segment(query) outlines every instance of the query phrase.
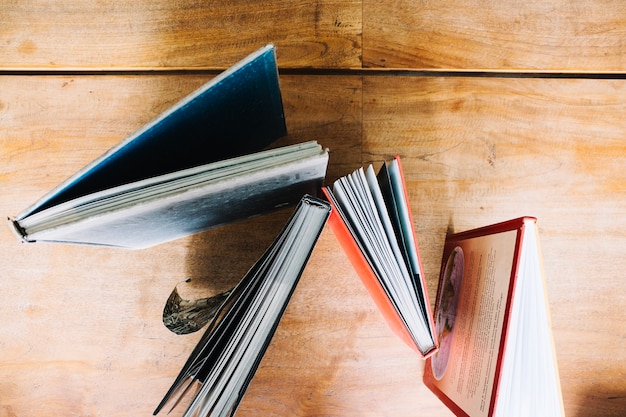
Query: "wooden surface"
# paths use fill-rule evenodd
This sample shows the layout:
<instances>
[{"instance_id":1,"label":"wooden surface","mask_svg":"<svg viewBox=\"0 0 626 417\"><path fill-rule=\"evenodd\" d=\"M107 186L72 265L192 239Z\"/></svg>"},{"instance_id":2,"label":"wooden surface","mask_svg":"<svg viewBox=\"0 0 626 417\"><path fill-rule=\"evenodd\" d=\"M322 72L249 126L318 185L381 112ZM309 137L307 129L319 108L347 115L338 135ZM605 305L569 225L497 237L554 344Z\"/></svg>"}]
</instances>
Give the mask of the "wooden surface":
<instances>
[{"instance_id":1,"label":"wooden surface","mask_svg":"<svg viewBox=\"0 0 626 417\"><path fill-rule=\"evenodd\" d=\"M0 20L0 214L14 215L80 168L215 74L203 70L224 68L270 40L278 45L282 89L289 134L279 144L316 140L331 149L328 182L368 162L378 163L399 153L402 157L431 300L434 296L445 234L523 215L538 216L566 414L574 417L626 415L626 285L622 276L626 266L626 80L622 80L626 10L619 2L535 2L486 4L469 2L370 2L239 2L159 1L122 4L110 2L4 2ZM189 275L193 282L179 285L182 295L206 295L227 289L241 277L273 239L291 211L285 210L140 251L43 244L21 245L6 227L0 229L0 318L0 417L77 415L110 416L151 415L200 335L176 336L161 324L162 307L171 290ZM238 416L448 416L452 415L421 383L423 363L390 332L363 288L329 228L322 235L284 317L239 410ZM532 72L571 71L569 78L528 75ZM600 79L595 75L608 72L615 79ZM377 71L378 66L402 72Z\"/></svg>"},{"instance_id":2,"label":"wooden surface","mask_svg":"<svg viewBox=\"0 0 626 417\"><path fill-rule=\"evenodd\" d=\"M419 1L404 0L390 1L363 0L364 15L363 24L363 66L368 67L508 71L623 72L626 68L626 46L623 41L626 34L626 4L620 0L584 1L557 0L551 1L511 1L486 2L477 0Z\"/></svg>"},{"instance_id":3,"label":"wooden surface","mask_svg":"<svg viewBox=\"0 0 626 417\"><path fill-rule=\"evenodd\" d=\"M243 51L252 51L270 42L280 45L279 54L282 65L291 67L344 68L360 66L361 40L361 3L356 0L305 0L293 1L251 0L217 1L185 0L144 0L125 2L79 0L75 1L56 1L36 0L20 2L3 0L0 16L0 67L6 69L52 69L57 70L78 69L205 69L226 68L241 59Z\"/></svg>"},{"instance_id":4,"label":"wooden surface","mask_svg":"<svg viewBox=\"0 0 626 417\"><path fill-rule=\"evenodd\" d=\"M408 68L446 70L502 70L592 72L623 72L626 68L626 5L621 0L555 1L504 1L487 3L475 0L419 1L334 0L262 1L238 0L224 2L189 0L142 0L130 2L97 1L3 0L0 16L0 67L6 69L189 69L226 68L241 58L242 53L270 42L278 44L280 61L284 67L311 68Z\"/></svg>"}]
</instances>

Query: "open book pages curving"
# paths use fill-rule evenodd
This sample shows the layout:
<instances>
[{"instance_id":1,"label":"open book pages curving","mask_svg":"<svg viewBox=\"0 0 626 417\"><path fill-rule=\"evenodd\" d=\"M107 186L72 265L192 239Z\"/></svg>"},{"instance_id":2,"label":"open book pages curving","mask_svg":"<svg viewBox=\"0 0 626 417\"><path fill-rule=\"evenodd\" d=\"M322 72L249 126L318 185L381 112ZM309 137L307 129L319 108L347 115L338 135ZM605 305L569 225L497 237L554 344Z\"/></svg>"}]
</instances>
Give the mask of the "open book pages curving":
<instances>
[{"instance_id":1,"label":"open book pages curving","mask_svg":"<svg viewBox=\"0 0 626 417\"><path fill-rule=\"evenodd\" d=\"M395 158L389 165L384 164L377 175L371 165L365 170L361 168L348 175L337 180L331 189L327 187L324 191L334 208L330 223L338 239L367 289L390 326L405 343L425 357L433 353L438 348L420 258L399 158Z\"/></svg>"},{"instance_id":2,"label":"open book pages curving","mask_svg":"<svg viewBox=\"0 0 626 417\"><path fill-rule=\"evenodd\" d=\"M147 247L294 203L306 193L314 192L321 184L325 175L328 158L328 152L314 141L273 149L187 169L107 189L68 201L35 213L18 221L25 240L85 243L133 248Z\"/></svg>"}]
</instances>

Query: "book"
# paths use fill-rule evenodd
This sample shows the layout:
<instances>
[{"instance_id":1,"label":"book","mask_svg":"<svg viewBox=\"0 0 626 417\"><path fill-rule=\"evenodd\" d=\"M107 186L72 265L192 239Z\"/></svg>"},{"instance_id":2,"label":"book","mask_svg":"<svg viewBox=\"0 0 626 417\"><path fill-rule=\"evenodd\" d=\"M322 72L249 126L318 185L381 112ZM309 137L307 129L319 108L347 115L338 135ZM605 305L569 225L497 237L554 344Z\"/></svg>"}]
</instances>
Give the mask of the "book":
<instances>
[{"instance_id":1,"label":"book","mask_svg":"<svg viewBox=\"0 0 626 417\"><path fill-rule=\"evenodd\" d=\"M376 176L371 165L365 170L361 168L323 189L333 209L328 222L363 283L392 330L425 360L423 382L458 416L563 416L563 404L551 327L536 217L523 217L469 231L448 235L445 242L436 300L432 314L423 273L400 158L396 157L388 166L385 162Z\"/></svg>"},{"instance_id":2,"label":"book","mask_svg":"<svg viewBox=\"0 0 626 417\"><path fill-rule=\"evenodd\" d=\"M286 133L286 129L274 45L267 45L248 56L184 98L69 178L8 222L23 242L56 242L110 246L138 249L155 245L298 202L305 193L315 194L325 176L328 153L314 142L267 150L268 145Z\"/></svg>"},{"instance_id":3,"label":"book","mask_svg":"<svg viewBox=\"0 0 626 417\"><path fill-rule=\"evenodd\" d=\"M405 184L400 158L396 157L390 164L384 163L377 175L371 164L366 170L361 168L335 181L332 187L326 187L322 189L333 208L329 224L365 287L389 326L406 344L425 358L434 353L437 347L437 338L427 290Z\"/></svg>"},{"instance_id":4,"label":"book","mask_svg":"<svg viewBox=\"0 0 626 417\"><path fill-rule=\"evenodd\" d=\"M183 416L233 416L269 344L329 215L331 208L327 202L310 196L304 196L285 226L273 243L231 292L204 333L161 402L154 411L155 416L170 402L174 408L193 390L197 390Z\"/></svg>"},{"instance_id":5,"label":"book","mask_svg":"<svg viewBox=\"0 0 626 417\"><path fill-rule=\"evenodd\" d=\"M434 315L440 343L438 351L426 360L423 382L458 416L564 416L564 411L556 355L554 347L537 222L534 217L522 217L500 223L446 236Z\"/></svg>"}]
</instances>

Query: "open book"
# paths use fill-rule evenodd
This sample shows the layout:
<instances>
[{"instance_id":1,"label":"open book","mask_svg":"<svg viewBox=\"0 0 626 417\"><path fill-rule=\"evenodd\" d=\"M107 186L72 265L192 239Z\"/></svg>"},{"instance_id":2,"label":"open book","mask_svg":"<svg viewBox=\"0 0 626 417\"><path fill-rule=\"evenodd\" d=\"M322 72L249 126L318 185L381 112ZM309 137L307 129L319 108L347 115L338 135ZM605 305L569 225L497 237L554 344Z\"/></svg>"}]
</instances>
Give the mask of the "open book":
<instances>
[{"instance_id":1,"label":"open book","mask_svg":"<svg viewBox=\"0 0 626 417\"><path fill-rule=\"evenodd\" d=\"M274 47L269 44L247 57L186 97L78 172L10 221L18 236L25 242L44 241L100 245L133 248L143 248L208 229L212 227L266 212L275 208L297 203L305 193L317 193L325 175L328 156L326 151L313 142L260 152L264 148L286 132Z\"/></svg>"},{"instance_id":2,"label":"open book","mask_svg":"<svg viewBox=\"0 0 626 417\"><path fill-rule=\"evenodd\" d=\"M223 310L209 326L188 359L172 386L154 412L158 414L169 401L174 408L189 391L197 391L183 416L225 416L234 414L261 360L330 213L330 207L327 202L308 196L304 196L286 225L274 242L230 294L221 308Z\"/></svg>"},{"instance_id":3,"label":"open book","mask_svg":"<svg viewBox=\"0 0 626 417\"><path fill-rule=\"evenodd\" d=\"M400 160L397 156L389 166L385 164L376 177L371 166L366 170L361 169L336 181L332 188L323 189L334 208L329 223L355 269L391 328L407 344L426 358L424 382L457 416L563 416L563 408L557 364L552 335L537 227L535 218L525 217L465 232L447 236L444 251L435 307L432 315L424 281ZM388 177L391 183L391 194L387 189Z\"/></svg>"},{"instance_id":4,"label":"open book","mask_svg":"<svg viewBox=\"0 0 626 417\"><path fill-rule=\"evenodd\" d=\"M370 295L390 327L405 343L425 358L436 351L437 341L420 258L400 162L398 157L390 165L384 164L376 175L371 164L366 170L360 169L336 181L332 188L326 187L322 190L334 208L329 223Z\"/></svg>"},{"instance_id":5,"label":"open book","mask_svg":"<svg viewBox=\"0 0 626 417\"><path fill-rule=\"evenodd\" d=\"M458 416L564 416L557 362L554 348L536 218L524 217L497 224L447 236L445 244L435 311L436 326L440 343L439 350L426 361L424 383Z\"/></svg>"}]
</instances>

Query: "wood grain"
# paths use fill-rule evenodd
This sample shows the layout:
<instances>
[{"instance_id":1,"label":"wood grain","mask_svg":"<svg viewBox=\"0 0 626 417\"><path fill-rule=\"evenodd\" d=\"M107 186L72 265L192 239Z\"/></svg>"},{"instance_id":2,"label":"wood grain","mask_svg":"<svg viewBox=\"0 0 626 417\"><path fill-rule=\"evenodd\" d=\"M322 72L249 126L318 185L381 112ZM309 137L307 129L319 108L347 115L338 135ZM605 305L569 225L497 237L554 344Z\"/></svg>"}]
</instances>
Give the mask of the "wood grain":
<instances>
[{"instance_id":1,"label":"wood grain","mask_svg":"<svg viewBox=\"0 0 626 417\"><path fill-rule=\"evenodd\" d=\"M624 261L626 188L622 173L626 157L625 81L393 76L290 76L281 77L289 135L278 144L315 139L331 149L329 181L367 162L378 164L398 153L402 157L431 300L433 300L446 230L461 230L525 214L538 216L567 416L622 416L626 411L626 359L624 351ZM200 335L176 336L160 323L163 305L174 286L189 276L193 282L180 286L181 295L215 293L227 289L241 277L273 239L290 212L285 210L140 251L133 251L46 244L20 245L7 228L0 228L0 261L4 275L0 281L0 349L0 416L150 415ZM422 362L390 332L360 283L329 228L323 234L237 416L353 416L451 416L450 412L421 384ZM207 80L208 76L155 74L147 76L0 76L0 212L12 216L95 157Z\"/></svg>"},{"instance_id":2,"label":"wood grain","mask_svg":"<svg viewBox=\"0 0 626 417\"><path fill-rule=\"evenodd\" d=\"M547 2L515 2L510 0L493 4L484 2L451 0L444 2L402 0L383 2L368 0L259 1L243 0L224 2L190 0L121 2L61 1L34 0L26 2L4 1L0 19L0 70L115 70L224 69L236 62L246 54L269 42L277 44L280 67L286 68L406 68L429 70L622 73L626 68L624 39L626 23L626 6L619 0L576 2L562 0Z\"/></svg>"},{"instance_id":3,"label":"wood grain","mask_svg":"<svg viewBox=\"0 0 626 417\"><path fill-rule=\"evenodd\" d=\"M268 43L277 44L280 65L286 67L300 67L339 68L360 67L361 19L361 2L330 0L299 1L239 0L232 1L162 0L124 2L102 1L57 1L36 0L24 2L3 1L0 20L0 69L30 70L45 69L86 69L91 70L114 69L136 69L151 70L174 69L224 69L238 61L247 54Z\"/></svg>"},{"instance_id":4,"label":"wood grain","mask_svg":"<svg viewBox=\"0 0 626 417\"><path fill-rule=\"evenodd\" d=\"M363 66L371 68L402 68L448 70L457 70L587 72L623 72L626 68L626 46L623 41L626 33L626 5L618 0L584 1L573 2L566 0L544 2L530 1L521 2L512 0L486 3L478 0L462 1L421 1L403 0L383 2L372 0L363 0Z\"/></svg>"}]
</instances>

